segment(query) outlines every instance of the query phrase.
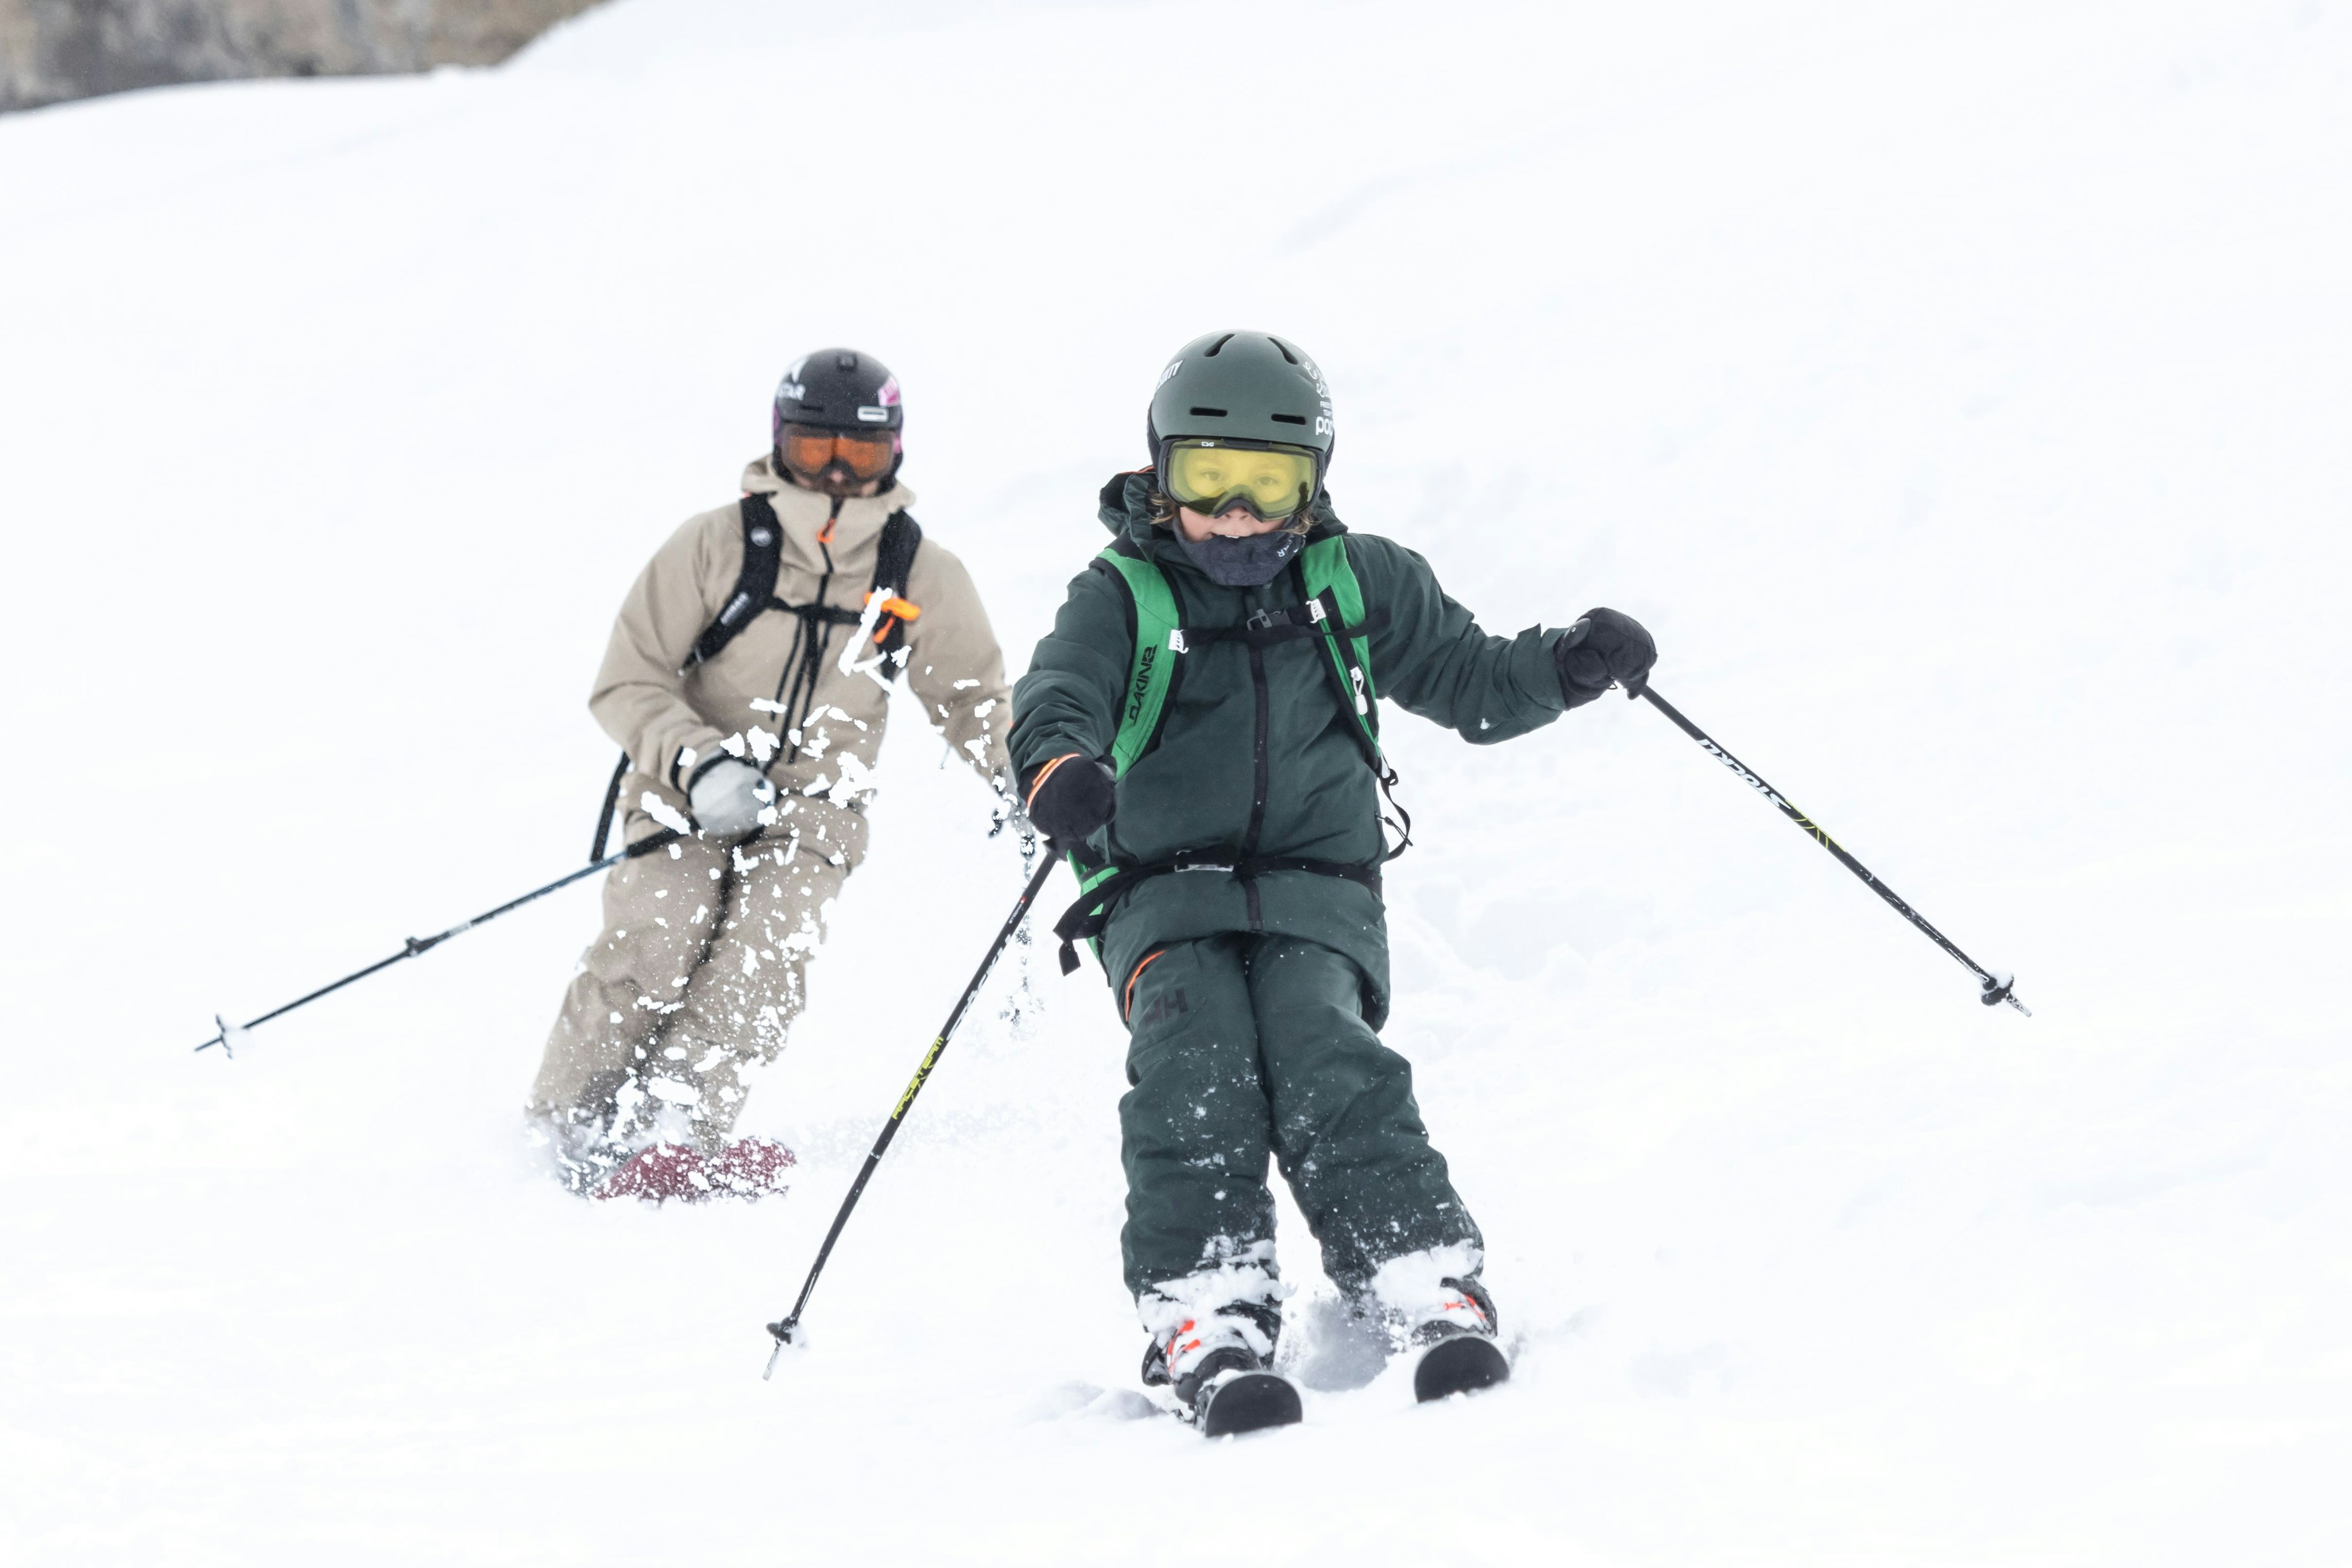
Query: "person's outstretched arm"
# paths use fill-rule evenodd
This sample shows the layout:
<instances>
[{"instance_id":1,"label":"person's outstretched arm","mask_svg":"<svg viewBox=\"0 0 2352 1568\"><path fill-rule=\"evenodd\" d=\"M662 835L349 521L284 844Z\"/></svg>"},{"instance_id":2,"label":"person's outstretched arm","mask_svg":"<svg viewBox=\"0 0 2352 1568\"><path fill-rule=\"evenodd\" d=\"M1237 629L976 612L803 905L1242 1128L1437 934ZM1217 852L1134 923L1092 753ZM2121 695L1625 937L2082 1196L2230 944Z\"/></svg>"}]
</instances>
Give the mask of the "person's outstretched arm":
<instances>
[{"instance_id":1,"label":"person's outstretched arm","mask_svg":"<svg viewBox=\"0 0 2352 1568\"><path fill-rule=\"evenodd\" d=\"M1006 737L1011 725L1011 699L1004 675L1003 654L980 597L962 561L945 548L926 539L917 552L906 594L922 612L905 631L906 679L956 755L992 785L1009 785Z\"/></svg>"},{"instance_id":2,"label":"person's outstretched arm","mask_svg":"<svg viewBox=\"0 0 2352 1568\"><path fill-rule=\"evenodd\" d=\"M1369 607L1387 610L1390 621L1371 636L1371 675L1381 695L1480 745L1527 734L1606 689L1610 680L1640 679L1654 657L1654 648L1638 624L1614 612L1594 610L1570 630L1532 627L1509 639L1486 634L1468 611L1445 594L1423 557L1388 539L1351 533L1345 538Z\"/></svg>"},{"instance_id":3,"label":"person's outstretched arm","mask_svg":"<svg viewBox=\"0 0 2352 1568\"><path fill-rule=\"evenodd\" d=\"M1130 670L1133 637L1119 589L1101 571L1089 568L1074 580L1052 631L1037 643L1030 667L1014 687L1011 758L1017 774L1025 779L1044 763L1069 754L1096 759L1108 756L1118 727L1118 706Z\"/></svg>"},{"instance_id":4,"label":"person's outstretched arm","mask_svg":"<svg viewBox=\"0 0 2352 1568\"><path fill-rule=\"evenodd\" d=\"M712 513L688 521L659 549L632 586L615 622L588 706L601 727L626 750L635 768L684 794L698 763L711 757L722 735L701 718L685 700L680 673L697 641L720 608L703 589L706 583L733 584L740 570L740 529L714 525Z\"/></svg>"}]
</instances>

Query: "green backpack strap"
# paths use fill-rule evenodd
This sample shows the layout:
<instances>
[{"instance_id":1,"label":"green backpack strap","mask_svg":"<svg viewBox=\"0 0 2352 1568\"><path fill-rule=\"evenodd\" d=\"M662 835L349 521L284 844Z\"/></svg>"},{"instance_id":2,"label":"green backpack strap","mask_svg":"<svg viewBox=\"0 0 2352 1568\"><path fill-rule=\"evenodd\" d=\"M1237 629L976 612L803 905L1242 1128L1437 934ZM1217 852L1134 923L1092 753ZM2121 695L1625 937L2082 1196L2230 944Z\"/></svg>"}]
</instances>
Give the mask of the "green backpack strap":
<instances>
[{"instance_id":1,"label":"green backpack strap","mask_svg":"<svg viewBox=\"0 0 2352 1568\"><path fill-rule=\"evenodd\" d=\"M1396 831L1398 841L1380 857L1383 862L1394 859L1411 846L1412 818L1393 795L1399 776L1387 761L1379 737L1377 690L1371 672L1370 637L1376 617L1367 606L1340 536L1334 535L1308 546L1297 563L1302 594L1313 622L1322 632L1340 703L1355 721L1355 733L1392 815L1382 820Z\"/></svg>"},{"instance_id":2,"label":"green backpack strap","mask_svg":"<svg viewBox=\"0 0 2352 1568\"><path fill-rule=\"evenodd\" d=\"M1160 566L1117 544L1100 550L1095 561L1125 588L1136 637L1111 756L1116 775L1122 777L1156 740L1168 709L1179 663L1172 642L1181 624L1175 592ZM1092 867L1074 854L1066 856L1083 894L1089 894L1118 873L1117 865ZM1066 972L1076 961L1065 956ZM1090 942L1099 957L1099 940Z\"/></svg>"},{"instance_id":3,"label":"green backpack strap","mask_svg":"<svg viewBox=\"0 0 2352 1568\"><path fill-rule=\"evenodd\" d=\"M1113 546L1104 549L1097 558L1126 589L1136 632L1129 676L1110 754L1116 774L1121 778L1157 739L1176 677L1177 660L1171 640L1181 625L1176 596L1162 570L1155 563Z\"/></svg>"},{"instance_id":4,"label":"green backpack strap","mask_svg":"<svg viewBox=\"0 0 2352 1568\"><path fill-rule=\"evenodd\" d=\"M1121 777L1156 742L1179 674L1181 620L1175 591L1162 569L1133 549L1115 544L1101 550L1095 559L1124 586L1136 631L1130 669L1111 754L1115 772ZM1308 546L1297 564L1303 593L1332 663L1343 706L1350 713L1376 771L1387 771L1378 736L1377 690L1370 670L1369 627L1363 595L1340 537L1335 536ZM1349 628L1355 635L1330 634Z\"/></svg>"},{"instance_id":5,"label":"green backpack strap","mask_svg":"<svg viewBox=\"0 0 2352 1568\"><path fill-rule=\"evenodd\" d=\"M1367 612L1361 590L1346 553L1343 536L1332 536L1307 547L1297 565L1308 612L1324 632L1323 641L1337 676L1342 706L1350 713L1376 774L1390 776L1379 738L1377 693L1371 673ZM1333 635L1342 629L1356 629L1356 635Z\"/></svg>"}]
</instances>

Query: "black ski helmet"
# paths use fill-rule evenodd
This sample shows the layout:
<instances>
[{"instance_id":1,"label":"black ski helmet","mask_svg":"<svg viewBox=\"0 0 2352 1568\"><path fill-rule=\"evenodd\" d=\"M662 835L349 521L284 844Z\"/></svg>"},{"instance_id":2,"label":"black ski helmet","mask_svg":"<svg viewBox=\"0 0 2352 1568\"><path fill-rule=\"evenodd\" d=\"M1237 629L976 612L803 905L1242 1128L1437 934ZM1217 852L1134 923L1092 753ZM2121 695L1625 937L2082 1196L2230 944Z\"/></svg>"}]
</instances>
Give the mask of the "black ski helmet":
<instances>
[{"instance_id":1,"label":"black ski helmet","mask_svg":"<svg viewBox=\"0 0 2352 1568\"><path fill-rule=\"evenodd\" d=\"M781 449L782 429L787 423L847 432L890 432L897 458L883 482L886 489L903 458L903 408L898 382L888 368L873 356L845 348L829 348L805 354L787 368L775 392L772 419L772 444ZM783 466L780 449L774 461L781 475Z\"/></svg>"},{"instance_id":2,"label":"black ski helmet","mask_svg":"<svg viewBox=\"0 0 2352 1568\"><path fill-rule=\"evenodd\" d=\"M1274 335L1253 331L1224 331L1199 337L1181 349L1161 371L1148 413L1147 437L1155 465L1161 460L1163 442L1175 438L1225 438L1305 447L1318 453L1318 490L1328 469L1336 437L1328 385L1316 362L1294 344Z\"/></svg>"}]
</instances>

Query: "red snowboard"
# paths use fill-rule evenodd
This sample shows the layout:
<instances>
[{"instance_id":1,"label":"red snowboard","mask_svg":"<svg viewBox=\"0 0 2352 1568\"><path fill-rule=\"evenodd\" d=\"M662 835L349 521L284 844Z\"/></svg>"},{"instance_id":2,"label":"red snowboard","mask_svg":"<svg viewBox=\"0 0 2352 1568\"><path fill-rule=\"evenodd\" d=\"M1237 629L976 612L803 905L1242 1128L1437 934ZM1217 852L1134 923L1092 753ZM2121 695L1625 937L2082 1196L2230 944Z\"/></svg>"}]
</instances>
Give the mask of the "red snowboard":
<instances>
[{"instance_id":1,"label":"red snowboard","mask_svg":"<svg viewBox=\"0 0 2352 1568\"><path fill-rule=\"evenodd\" d=\"M789 1148L756 1136L732 1142L716 1159L707 1161L690 1146L658 1143L644 1148L594 1187L592 1196L600 1200L628 1197L659 1204L672 1199L694 1204L719 1196L736 1196L752 1199L787 1190L784 1175L795 1162Z\"/></svg>"}]
</instances>

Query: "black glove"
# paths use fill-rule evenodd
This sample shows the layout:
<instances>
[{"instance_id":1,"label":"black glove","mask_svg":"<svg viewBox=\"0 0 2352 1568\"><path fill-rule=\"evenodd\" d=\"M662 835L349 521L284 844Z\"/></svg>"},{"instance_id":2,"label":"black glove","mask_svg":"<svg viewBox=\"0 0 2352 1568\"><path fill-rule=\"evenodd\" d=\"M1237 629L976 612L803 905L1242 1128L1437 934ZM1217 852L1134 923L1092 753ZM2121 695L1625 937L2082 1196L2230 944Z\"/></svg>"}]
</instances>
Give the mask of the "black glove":
<instances>
[{"instance_id":1,"label":"black glove","mask_svg":"<svg viewBox=\"0 0 2352 1568\"><path fill-rule=\"evenodd\" d=\"M1630 697L1637 695L1657 657L1655 644L1648 632L1629 616L1607 608L1593 608L1577 621L1553 645L1554 659L1567 706L1570 709L1599 697L1613 682L1622 685Z\"/></svg>"},{"instance_id":2,"label":"black glove","mask_svg":"<svg viewBox=\"0 0 2352 1568\"><path fill-rule=\"evenodd\" d=\"M1116 809L1115 773L1104 763L1072 753L1043 764L1024 780L1025 812L1032 825L1066 852L1082 843L1110 821Z\"/></svg>"}]
</instances>

